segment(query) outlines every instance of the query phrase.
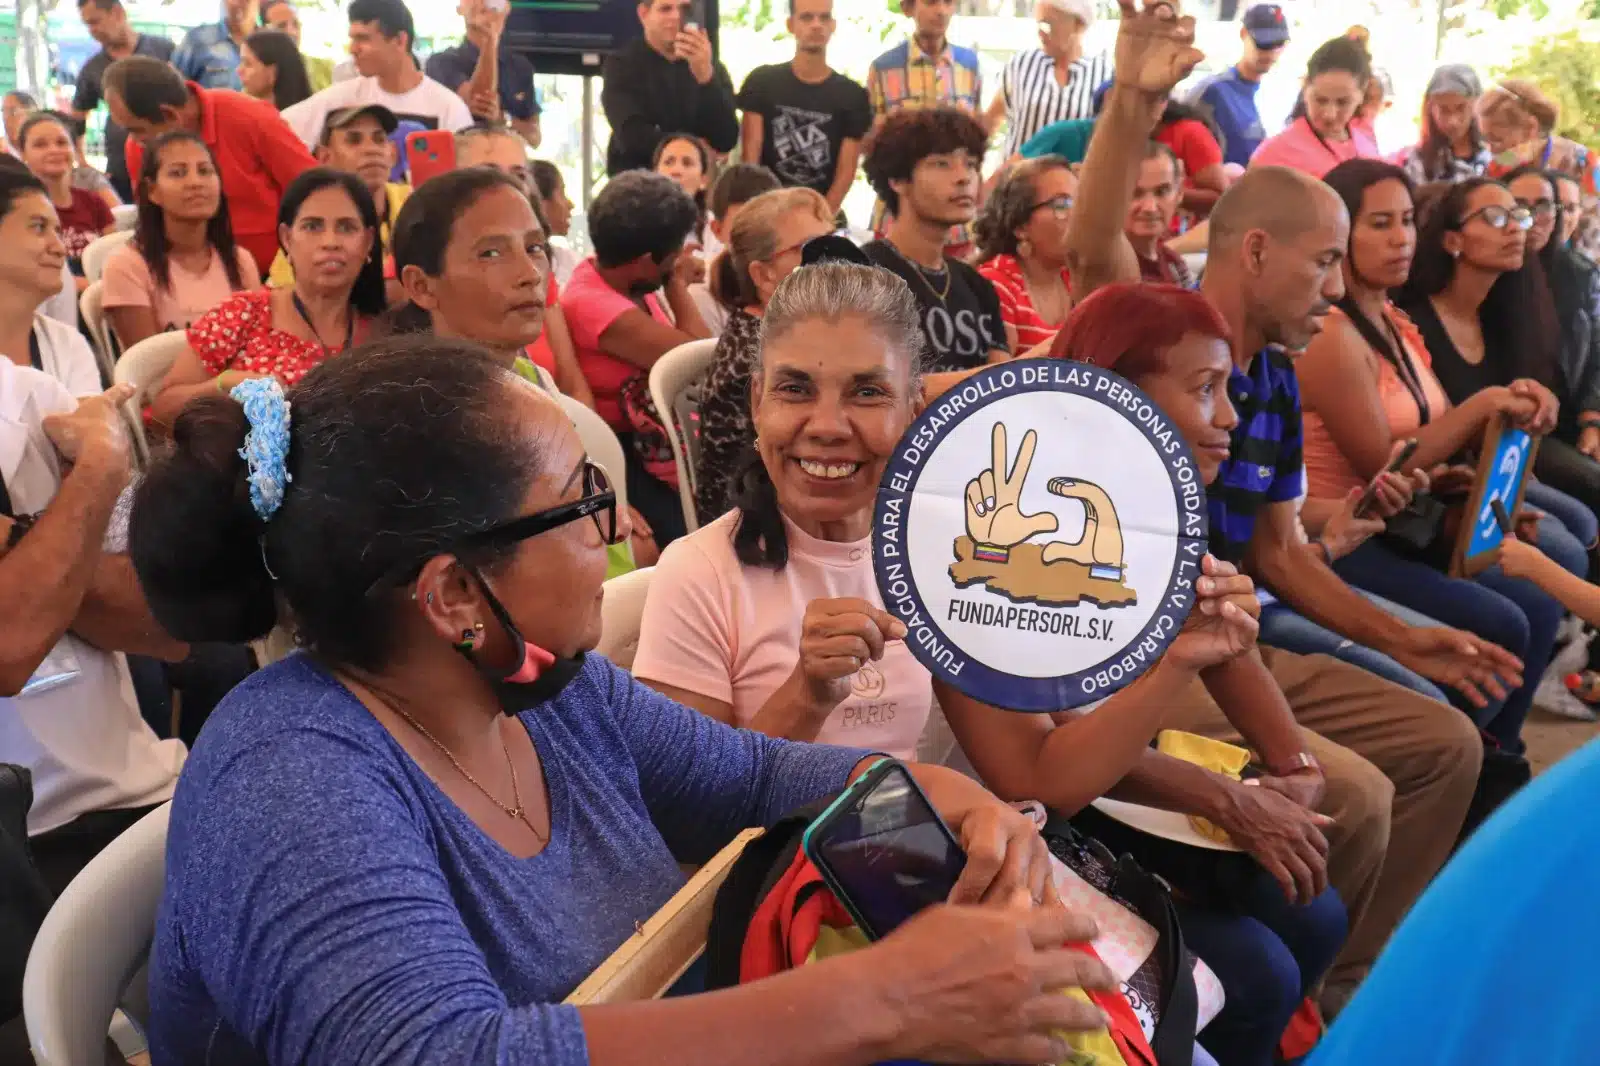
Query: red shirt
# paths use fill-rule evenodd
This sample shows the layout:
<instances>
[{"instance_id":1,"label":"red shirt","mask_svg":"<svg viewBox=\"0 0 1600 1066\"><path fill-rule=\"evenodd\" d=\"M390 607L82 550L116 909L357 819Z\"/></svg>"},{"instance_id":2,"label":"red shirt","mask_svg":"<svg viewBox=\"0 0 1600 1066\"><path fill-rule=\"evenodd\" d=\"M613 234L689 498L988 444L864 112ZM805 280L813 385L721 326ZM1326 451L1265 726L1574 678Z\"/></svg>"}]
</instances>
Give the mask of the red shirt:
<instances>
[{"instance_id":1,"label":"red shirt","mask_svg":"<svg viewBox=\"0 0 1600 1066\"><path fill-rule=\"evenodd\" d=\"M55 204L61 230L61 236L69 257L75 260L81 256L85 248L114 225L114 217L105 200L95 193L73 187L71 191L71 205L64 208Z\"/></svg>"},{"instance_id":2,"label":"red shirt","mask_svg":"<svg viewBox=\"0 0 1600 1066\"><path fill-rule=\"evenodd\" d=\"M272 326L271 289L259 289L236 294L198 319L187 329L187 341L213 377L229 370L273 374L286 387L292 386L328 355L337 354L340 348L325 353L321 345L306 341ZM357 341L364 331L359 321L355 332Z\"/></svg>"},{"instance_id":3,"label":"red shirt","mask_svg":"<svg viewBox=\"0 0 1600 1066\"><path fill-rule=\"evenodd\" d=\"M1192 185L1193 177L1208 167L1222 164L1223 153L1216 139L1202 122L1192 119L1182 119L1159 130L1154 134L1154 139L1170 148L1183 165L1185 174L1185 185Z\"/></svg>"},{"instance_id":4,"label":"red shirt","mask_svg":"<svg viewBox=\"0 0 1600 1066\"><path fill-rule=\"evenodd\" d=\"M283 189L299 174L317 164L303 143L282 119L272 105L229 90L207 90L190 81L188 87L200 107L200 128L196 131L215 157L237 243L246 248L258 264L271 264L278 253L277 214ZM142 164L143 145L129 137L125 156L130 174L139 175Z\"/></svg>"},{"instance_id":5,"label":"red shirt","mask_svg":"<svg viewBox=\"0 0 1600 1066\"><path fill-rule=\"evenodd\" d=\"M1033 305L1019 261L1014 256L1002 254L979 266L979 273L993 283L1000 300L1003 321L1014 327L1017 333L1016 355L1021 355L1036 346L1052 339L1063 324L1049 324L1039 314ZM1061 273L1063 284L1070 286L1070 274L1065 269Z\"/></svg>"}]
</instances>

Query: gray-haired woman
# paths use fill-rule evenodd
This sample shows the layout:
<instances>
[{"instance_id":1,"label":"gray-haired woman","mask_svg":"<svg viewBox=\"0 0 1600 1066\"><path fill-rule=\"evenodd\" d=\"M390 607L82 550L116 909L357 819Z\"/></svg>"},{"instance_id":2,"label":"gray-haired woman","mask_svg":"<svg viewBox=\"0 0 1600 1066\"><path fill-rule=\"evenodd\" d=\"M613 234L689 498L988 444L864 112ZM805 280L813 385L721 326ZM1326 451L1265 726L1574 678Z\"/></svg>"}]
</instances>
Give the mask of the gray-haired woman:
<instances>
[{"instance_id":1,"label":"gray-haired woman","mask_svg":"<svg viewBox=\"0 0 1600 1066\"><path fill-rule=\"evenodd\" d=\"M1054 338L1072 307L1066 260L1066 237L1079 181L1064 158L1052 155L1021 162L1007 171L991 194L975 230L980 250L979 272L996 287L1013 352L1025 352Z\"/></svg>"}]
</instances>

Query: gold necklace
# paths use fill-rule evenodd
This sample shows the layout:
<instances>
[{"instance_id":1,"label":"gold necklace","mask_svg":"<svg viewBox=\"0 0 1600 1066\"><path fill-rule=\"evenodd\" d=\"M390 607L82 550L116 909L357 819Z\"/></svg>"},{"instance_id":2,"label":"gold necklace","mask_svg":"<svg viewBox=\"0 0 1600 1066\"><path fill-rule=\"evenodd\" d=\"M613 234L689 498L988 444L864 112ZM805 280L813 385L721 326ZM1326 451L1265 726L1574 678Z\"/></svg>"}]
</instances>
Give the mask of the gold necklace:
<instances>
[{"instance_id":1,"label":"gold necklace","mask_svg":"<svg viewBox=\"0 0 1600 1066\"><path fill-rule=\"evenodd\" d=\"M470 773L444 744L436 738L411 715L396 704L392 708L419 733L441 751L460 775L476 788L510 818L522 821L534 834L541 846L548 844L548 836L540 832L529 817L521 801L517 773L502 732L501 739L511 777L514 805L509 807L503 803Z\"/></svg>"},{"instance_id":2,"label":"gold necklace","mask_svg":"<svg viewBox=\"0 0 1600 1066\"><path fill-rule=\"evenodd\" d=\"M953 282L953 272L947 264L944 271L944 287L943 292L934 289L932 283L928 280L925 268L909 259L893 242L885 238L884 243L888 245L895 254L900 259L913 269L931 295L935 297L941 304L945 304Z\"/></svg>"}]
</instances>

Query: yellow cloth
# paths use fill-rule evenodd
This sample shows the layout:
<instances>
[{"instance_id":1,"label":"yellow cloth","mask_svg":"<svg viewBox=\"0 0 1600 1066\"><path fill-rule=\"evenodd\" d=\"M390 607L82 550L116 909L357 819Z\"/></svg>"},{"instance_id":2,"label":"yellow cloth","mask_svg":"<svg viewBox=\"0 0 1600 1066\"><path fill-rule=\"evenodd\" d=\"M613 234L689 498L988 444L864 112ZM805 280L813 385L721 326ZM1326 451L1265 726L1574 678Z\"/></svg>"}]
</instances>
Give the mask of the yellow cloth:
<instances>
[{"instance_id":1,"label":"yellow cloth","mask_svg":"<svg viewBox=\"0 0 1600 1066\"><path fill-rule=\"evenodd\" d=\"M1164 730L1157 736L1157 748L1162 753L1237 780L1250 760L1250 752L1246 749L1213 739L1175 730ZM1232 843L1227 833L1204 818L1191 815L1188 819L1195 831L1206 838L1222 844Z\"/></svg>"},{"instance_id":2,"label":"yellow cloth","mask_svg":"<svg viewBox=\"0 0 1600 1066\"><path fill-rule=\"evenodd\" d=\"M387 207L386 220L381 223L379 234L380 240L386 251L390 241L390 223L396 218L412 191L410 186L391 182L386 185ZM294 284L294 271L284 252L280 249L270 267L268 278L270 286L276 288L288 288Z\"/></svg>"}]
</instances>

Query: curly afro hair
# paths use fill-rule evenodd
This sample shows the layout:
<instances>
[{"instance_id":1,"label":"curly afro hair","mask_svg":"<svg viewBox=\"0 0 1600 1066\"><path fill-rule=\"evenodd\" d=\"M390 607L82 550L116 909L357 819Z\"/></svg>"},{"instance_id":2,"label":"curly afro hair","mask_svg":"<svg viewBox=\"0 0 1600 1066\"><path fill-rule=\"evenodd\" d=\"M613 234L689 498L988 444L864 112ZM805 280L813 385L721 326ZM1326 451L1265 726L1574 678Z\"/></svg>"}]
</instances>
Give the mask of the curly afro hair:
<instances>
[{"instance_id":1,"label":"curly afro hair","mask_svg":"<svg viewBox=\"0 0 1600 1066\"><path fill-rule=\"evenodd\" d=\"M986 150L988 138L981 124L969 113L955 108L942 107L927 109L906 109L891 114L866 146L864 169L868 182L892 214L898 211L898 197L890 183L909 181L917 164L928 157L965 150L976 162L981 161Z\"/></svg>"}]
</instances>

